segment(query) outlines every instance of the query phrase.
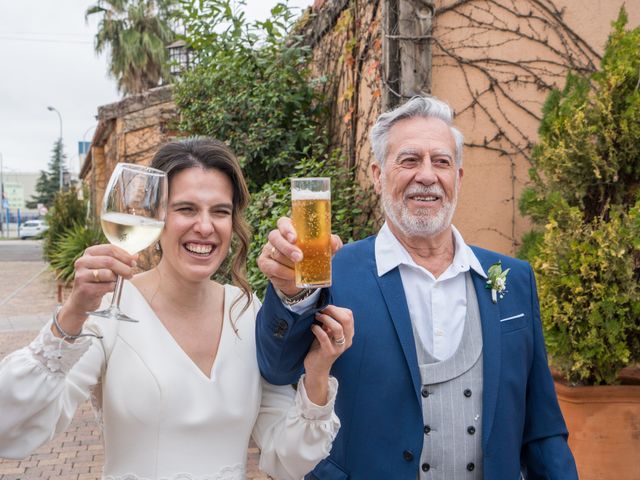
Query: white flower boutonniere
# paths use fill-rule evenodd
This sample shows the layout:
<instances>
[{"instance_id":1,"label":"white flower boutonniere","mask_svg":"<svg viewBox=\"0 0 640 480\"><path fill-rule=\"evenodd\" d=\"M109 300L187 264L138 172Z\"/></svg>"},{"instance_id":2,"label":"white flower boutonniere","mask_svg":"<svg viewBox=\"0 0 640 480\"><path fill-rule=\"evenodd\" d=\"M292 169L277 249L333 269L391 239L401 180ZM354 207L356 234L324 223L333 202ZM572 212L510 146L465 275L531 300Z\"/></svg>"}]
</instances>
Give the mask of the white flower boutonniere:
<instances>
[{"instance_id":1,"label":"white flower boutonniere","mask_svg":"<svg viewBox=\"0 0 640 480\"><path fill-rule=\"evenodd\" d=\"M506 278L510 269L502 270L501 261L498 261L489 268L488 273L488 279L486 282L486 288L491 290L491 294L493 303L497 303L498 297L502 299L507 291L506 288Z\"/></svg>"}]
</instances>

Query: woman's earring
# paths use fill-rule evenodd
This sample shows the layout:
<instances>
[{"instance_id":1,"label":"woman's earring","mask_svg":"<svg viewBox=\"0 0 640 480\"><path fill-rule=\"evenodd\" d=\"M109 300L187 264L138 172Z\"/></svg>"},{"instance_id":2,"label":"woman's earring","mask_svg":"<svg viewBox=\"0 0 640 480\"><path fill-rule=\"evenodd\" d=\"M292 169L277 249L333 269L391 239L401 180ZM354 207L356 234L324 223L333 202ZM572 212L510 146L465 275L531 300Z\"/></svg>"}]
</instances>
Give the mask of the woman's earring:
<instances>
[{"instance_id":1,"label":"woman's earring","mask_svg":"<svg viewBox=\"0 0 640 480\"><path fill-rule=\"evenodd\" d=\"M155 249L157 252L161 252L161 246L159 241L155 243Z\"/></svg>"}]
</instances>

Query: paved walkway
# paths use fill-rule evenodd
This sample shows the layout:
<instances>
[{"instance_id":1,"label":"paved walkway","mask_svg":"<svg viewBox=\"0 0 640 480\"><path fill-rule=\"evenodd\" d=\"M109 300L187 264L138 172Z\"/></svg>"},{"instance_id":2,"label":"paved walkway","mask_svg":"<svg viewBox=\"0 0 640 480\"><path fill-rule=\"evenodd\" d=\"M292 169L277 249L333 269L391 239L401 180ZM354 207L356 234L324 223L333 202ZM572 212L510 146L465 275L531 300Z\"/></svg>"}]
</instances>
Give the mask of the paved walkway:
<instances>
[{"instance_id":1,"label":"paved walkway","mask_svg":"<svg viewBox=\"0 0 640 480\"><path fill-rule=\"evenodd\" d=\"M30 456L22 460L0 460L0 480L28 480L45 479L68 480L100 480L104 457L100 427L88 402L80 407L67 431L57 436ZM0 265L0 358L28 343L48 320L57 302L57 297L54 277L43 261L2 261ZM258 470L258 449L251 444L248 453L247 480L265 480L269 477Z\"/></svg>"}]
</instances>

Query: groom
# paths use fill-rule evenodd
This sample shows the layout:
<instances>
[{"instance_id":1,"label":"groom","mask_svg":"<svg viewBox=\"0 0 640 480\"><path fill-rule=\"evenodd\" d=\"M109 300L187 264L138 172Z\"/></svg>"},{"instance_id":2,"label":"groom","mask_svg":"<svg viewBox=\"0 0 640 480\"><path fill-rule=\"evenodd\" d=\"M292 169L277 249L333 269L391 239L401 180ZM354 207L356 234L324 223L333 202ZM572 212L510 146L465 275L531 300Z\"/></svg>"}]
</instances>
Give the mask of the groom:
<instances>
[{"instance_id":1,"label":"groom","mask_svg":"<svg viewBox=\"0 0 640 480\"><path fill-rule=\"evenodd\" d=\"M277 384L295 383L303 369L302 361L313 339L310 329L317 310L330 302L353 310L356 332L352 347L335 363L332 373L339 381L336 409L342 424L329 456L308 475L308 479L396 480L435 479L514 480L521 479L577 480L577 474L547 363L534 276L528 263L468 245L451 223L462 181L462 135L452 124L452 112L448 105L432 97L416 97L394 110L379 116L370 136L376 161L371 167L376 191L380 194L386 221L376 236L344 246L333 258L333 287L313 292L296 289L292 267L301 257L289 219L280 219L277 230L272 231L259 259L259 266L271 282L257 322L258 359L264 379Z\"/></svg>"}]
</instances>

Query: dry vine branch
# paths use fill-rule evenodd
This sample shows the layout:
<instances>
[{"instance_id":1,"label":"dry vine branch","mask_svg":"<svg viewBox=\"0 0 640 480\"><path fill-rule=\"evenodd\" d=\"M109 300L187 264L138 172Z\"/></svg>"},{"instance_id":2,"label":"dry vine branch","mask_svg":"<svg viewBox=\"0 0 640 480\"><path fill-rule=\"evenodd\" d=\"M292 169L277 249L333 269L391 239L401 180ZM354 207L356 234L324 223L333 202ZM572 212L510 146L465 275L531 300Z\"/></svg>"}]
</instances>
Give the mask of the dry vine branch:
<instances>
[{"instance_id":1,"label":"dry vine branch","mask_svg":"<svg viewBox=\"0 0 640 480\"><path fill-rule=\"evenodd\" d=\"M530 0L526 2L511 0L458 0L436 9L432 34L433 67L445 75L459 75L463 89L459 98L462 104L457 106L458 115L464 114L488 119L491 129L482 142L469 137L465 144L468 148L485 150L508 160L511 178L511 195L503 201L512 203L512 226L510 235L495 231L501 235L509 238L514 248L519 242L515 235L516 209L516 185L522 182L517 178L516 159L522 158L529 163L534 139L515 119L513 112L518 112L536 122L540 121L541 100L531 102L528 92L535 91L538 99L544 98L552 88L561 88L568 71L583 73L593 72L600 55L564 21L562 12L552 0Z\"/></svg>"}]
</instances>

